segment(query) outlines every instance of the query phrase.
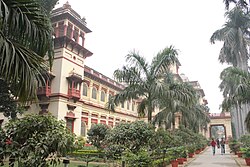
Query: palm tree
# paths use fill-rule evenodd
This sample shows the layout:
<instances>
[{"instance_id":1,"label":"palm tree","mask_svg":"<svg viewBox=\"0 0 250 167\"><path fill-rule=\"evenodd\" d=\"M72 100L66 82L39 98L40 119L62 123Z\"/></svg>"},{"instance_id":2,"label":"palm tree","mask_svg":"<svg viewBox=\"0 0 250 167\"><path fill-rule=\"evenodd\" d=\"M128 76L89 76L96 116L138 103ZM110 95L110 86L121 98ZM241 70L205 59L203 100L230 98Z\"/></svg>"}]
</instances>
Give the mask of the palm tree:
<instances>
[{"instance_id":1,"label":"palm tree","mask_svg":"<svg viewBox=\"0 0 250 167\"><path fill-rule=\"evenodd\" d=\"M36 92L37 82L42 82L43 80L42 73L49 70L49 66L52 66L53 53L52 42L52 29L50 19L47 15L44 8L40 5L37 0L0 0L1 11L0 12L0 78L4 79L8 83L15 86L15 95L21 100L25 100L34 97ZM44 61L45 55L49 61L49 65Z\"/></svg>"},{"instance_id":2,"label":"palm tree","mask_svg":"<svg viewBox=\"0 0 250 167\"><path fill-rule=\"evenodd\" d=\"M249 38L250 32L249 34L250 18L248 12L244 12L242 6L238 4L231 10L226 12L227 21L223 28L214 32L210 39L210 40L213 44L217 39L217 41L221 41L223 42L223 46L221 49L219 56L219 61L222 63L227 63L245 71L249 70L248 69L248 52ZM236 124L238 131L236 132L240 133L236 136L240 136L244 131L243 116L242 112L247 114L248 106L244 105L242 109L238 106L231 108L233 116L233 119L236 119ZM224 95L225 98L228 95Z\"/></svg>"},{"instance_id":3,"label":"palm tree","mask_svg":"<svg viewBox=\"0 0 250 167\"><path fill-rule=\"evenodd\" d=\"M246 104L250 103L250 73L234 67L228 67L222 72L220 77L222 81L220 85L220 89L223 91L224 99L222 105L222 109L226 111L227 111L232 107L241 107L242 104ZM246 127L249 132L250 132L250 113L249 111L245 119Z\"/></svg>"},{"instance_id":4,"label":"palm tree","mask_svg":"<svg viewBox=\"0 0 250 167\"><path fill-rule=\"evenodd\" d=\"M174 79L169 75L170 71L170 67L178 63L177 54L177 50L172 46L166 48L161 51L155 56L150 64L147 63L144 57L133 51L126 56L126 61L128 64L121 69L117 69L114 73L114 78L119 82L123 83L128 86L123 90L110 99L108 108L114 111L116 106L123 102L128 101L132 99L140 99L140 102L138 106L138 110L139 116L143 117L147 115L149 124L152 120L152 113L155 109L159 107L159 99L164 97L169 99L173 98L188 103L191 99L190 94L184 94L180 88L180 92L173 92L167 91L168 86L166 86L166 82Z\"/></svg>"},{"instance_id":5,"label":"palm tree","mask_svg":"<svg viewBox=\"0 0 250 167\"><path fill-rule=\"evenodd\" d=\"M183 82L172 80L167 79L166 81L165 79L165 87L166 87L165 91L165 95L159 100L160 104L160 112L158 112L155 116L153 120L153 125L157 124L160 126L165 125L166 130L167 129L171 128L175 129L176 121L175 123L176 114L180 112L182 116L187 110L187 108L191 106L194 102L196 98L195 90L193 88L190 84ZM178 100L181 99L178 95L185 96L189 96L186 98L190 100L188 102L184 100L184 104L183 101ZM175 94L172 98L167 94Z\"/></svg>"},{"instance_id":6,"label":"palm tree","mask_svg":"<svg viewBox=\"0 0 250 167\"><path fill-rule=\"evenodd\" d=\"M215 41L221 41L224 43L219 55L219 61L222 63L227 63L244 70L247 71L248 67L248 62L247 64L248 56L248 46L249 42L248 38L250 34L249 29L248 31L250 24L250 18L248 14L246 15L242 10L242 8L237 6L230 11L226 12L227 21L223 28L218 30L214 32L210 39L211 43L215 43Z\"/></svg>"},{"instance_id":7,"label":"palm tree","mask_svg":"<svg viewBox=\"0 0 250 167\"><path fill-rule=\"evenodd\" d=\"M198 104L195 105L191 107L193 108L190 108L188 113L191 113L185 117L182 117L186 120L183 120L184 124L188 125L187 127L197 133L200 132L201 129L206 129L206 131L208 127L207 126L210 121L209 113L207 109L207 106L202 105Z\"/></svg>"},{"instance_id":8,"label":"palm tree","mask_svg":"<svg viewBox=\"0 0 250 167\"><path fill-rule=\"evenodd\" d=\"M223 1L225 4L226 9L228 10L230 5L230 3L234 3L234 4L242 7L243 8L247 9L248 3L247 4L246 0L223 0Z\"/></svg>"},{"instance_id":9,"label":"palm tree","mask_svg":"<svg viewBox=\"0 0 250 167\"><path fill-rule=\"evenodd\" d=\"M155 118L154 116L153 124L158 124L156 125L160 126L164 125L166 129L170 129L172 126L172 131L173 129L174 131L176 122L175 121L175 116L176 112L181 114L181 118L180 123L181 124L185 127L187 127L195 132L199 132L200 129L208 127L207 126L207 125L210 121L210 120L206 106L198 104L198 100L197 103L189 103L192 105L186 105L177 101L172 100L172 101L165 103L161 105L163 108L161 108L160 112L156 114Z\"/></svg>"}]
</instances>

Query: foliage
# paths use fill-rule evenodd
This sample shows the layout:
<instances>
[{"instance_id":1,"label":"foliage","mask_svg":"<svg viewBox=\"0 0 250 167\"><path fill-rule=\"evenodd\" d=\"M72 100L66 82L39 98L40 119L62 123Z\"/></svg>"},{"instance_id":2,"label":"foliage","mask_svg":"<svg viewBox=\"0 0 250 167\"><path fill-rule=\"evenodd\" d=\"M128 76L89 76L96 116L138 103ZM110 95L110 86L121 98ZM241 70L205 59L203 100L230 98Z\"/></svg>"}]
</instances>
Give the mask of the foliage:
<instances>
[{"instance_id":1,"label":"foliage","mask_svg":"<svg viewBox=\"0 0 250 167\"><path fill-rule=\"evenodd\" d=\"M231 108L236 106L241 107L241 105L246 104L250 102L250 75L248 71L244 71L238 68L233 67L229 67L222 71L221 76L220 76L222 81L220 85L221 90L223 91L224 99L222 105L222 109L225 110L230 110ZM245 120L247 130L250 131L250 116L249 111L248 113Z\"/></svg>"},{"instance_id":2,"label":"foliage","mask_svg":"<svg viewBox=\"0 0 250 167\"><path fill-rule=\"evenodd\" d=\"M58 2L60 0L38 0L38 1L43 9L45 10L48 15L48 17L50 13L54 7Z\"/></svg>"},{"instance_id":3,"label":"foliage","mask_svg":"<svg viewBox=\"0 0 250 167\"><path fill-rule=\"evenodd\" d=\"M240 147L240 143L236 140L233 140L229 141L229 147L232 152L237 153L238 150L239 152Z\"/></svg>"},{"instance_id":4,"label":"foliage","mask_svg":"<svg viewBox=\"0 0 250 167\"><path fill-rule=\"evenodd\" d=\"M194 153L196 149L196 146L192 144L191 145L187 145L186 148L189 154L190 153Z\"/></svg>"},{"instance_id":5,"label":"foliage","mask_svg":"<svg viewBox=\"0 0 250 167\"><path fill-rule=\"evenodd\" d=\"M0 167L2 165L3 166L4 153L6 142L6 136L4 131L0 126Z\"/></svg>"},{"instance_id":6,"label":"foliage","mask_svg":"<svg viewBox=\"0 0 250 167\"><path fill-rule=\"evenodd\" d=\"M49 66L44 59L46 55L52 67L53 51L52 28L50 20L47 14L46 14L37 0L1 0L0 3L1 8L0 15L0 78L4 79L7 83L16 87L14 94L21 102L31 98L34 98L36 94L37 82L43 82L43 73L49 69Z\"/></svg>"},{"instance_id":7,"label":"foliage","mask_svg":"<svg viewBox=\"0 0 250 167\"><path fill-rule=\"evenodd\" d=\"M155 116L153 120L153 124L156 125L161 126L165 126L166 130L171 128L174 130L176 126L175 123L176 114L181 114L182 118L181 123L187 125L191 123L189 122L195 122L199 120L198 113L196 113L194 106L198 103L198 99L196 95L197 95L193 87L188 83L183 83L177 80L176 82L175 80L171 81L170 79L166 79L167 80L164 80L165 85L165 89L164 91L171 93L169 94L177 95L170 98L169 99L169 95L165 94L159 101L160 101L160 112L158 112ZM186 101L180 100L181 99L178 95L184 97L186 96ZM204 112L203 109L202 112Z\"/></svg>"},{"instance_id":8,"label":"foliage","mask_svg":"<svg viewBox=\"0 0 250 167\"><path fill-rule=\"evenodd\" d=\"M151 151L152 150L160 149L158 150L160 150L172 147L173 145L172 146L173 140L173 138L170 133L162 128L159 128L153 135L150 139L149 143Z\"/></svg>"},{"instance_id":9,"label":"foliage","mask_svg":"<svg viewBox=\"0 0 250 167\"><path fill-rule=\"evenodd\" d=\"M12 118L12 119L16 118L18 113L20 113L20 115L23 111L22 108L17 105L17 101L15 99L13 95L10 87L4 80L0 78L0 111L1 112L3 113L5 117Z\"/></svg>"},{"instance_id":10,"label":"foliage","mask_svg":"<svg viewBox=\"0 0 250 167\"><path fill-rule=\"evenodd\" d=\"M140 99L141 101L138 105L138 110L139 116L143 117L147 115L149 124L152 120L152 112L160 105L159 100L163 97L166 99L171 100L172 98L184 102L189 103L192 99L189 94L186 93L181 90L182 87L175 84L171 85L170 83L173 83L174 79L174 76L171 72L171 66L179 63L177 56L178 54L176 49L172 45L158 52L156 56L153 58L151 63L147 63L144 57L140 55L134 51L130 53L126 56L126 60L127 64L120 69L117 69L114 73L114 78L119 82L125 83L128 86L110 99L107 106L110 110L115 111L115 107L127 101ZM174 91L178 88L179 91ZM172 87L172 89L169 88Z\"/></svg>"},{"instance_id":11,"label":"foliage","mask_svg":"<svg viewBox=\"0 0 250 167\"><path fill-rule=\"evenodd\" d=\"M228 10L230 6L230 3L234 3L234 4L243 8L247 10L245 11L248 11L248 5L249 5L246 0L223 0L223 1L225 4L225 8Z\"/></svg>"},{"instance_id":12,"label":"foliage","mask_svg":"<svg viewBox=\"0 0 250 167\"><path fill-rule=\"evenodd\" d=\"M165 167L167 163L168 164L169 164L171 160L170 156L167 155L164 159L164 162L163 159L158 159L153 161L152 164L154 167Z\"/></svg>"},{"instance_id":13,"label":"foliage","mask_svg":"<svg viewBox=\"0 0 250 167\"><path fill-rule=\"evenodd\" d=\"M105 142L105 137L109 132L110 130L108 126L103 124L95 124L97 125L93 125L90 130L89 130L87 134L88 136L88 142L96 147L101 150L104 148Z\"/></svg>"},{"instance_id":14,"label":"foliage","mask_svg":"<svg viewBox=\"0 0 250 167\"><path fill-rule=\"evenodd\" d=\"M8 156L15 157L19 167L39 167L43 166L44 167L49 166L48 163L56 164L59 156L64 156L73 149L74 136L65 126L65 122L59 121L51 115L28 115L20 119L12 120L6 124L5 128L6 132L5 131L6 135L10 141L6 146L5 154Z\"/></svg>"},{"instance_id":15,"label":"foliage","mask_svg":"<svg viewBox=\"0 0 250 167\"><path fill-rule=\"evenodd\" d=\"M148 146L150 139L153 136L154 132L154 127L153 127L149 124L148 124L143 121L134 121L136 122L128 123L121 123L117 126L113 128L111 132L107 137L107 139L109 146L113 146L111 145L115 144L119 145L127 149L133 153L135 153L139 151L139 150Z\"/></svg>"},{"instance_id":16,"label":"foliage","mask_svg":"<svg viewBox=\"0 0 250 167\"><path fill-rule=\"evenodd\" d=\"M184 153L185 151L185 147L181 146L183 147L174 147L167 149L167 154L170 155L171 159L172 160L176 160L176 159L181 157Z\"/></svg>"},{"instance_id":17,"label":"foliage","mask_svg":"<svg viewBox=\"0 0 250 167\"><path fill-rule=\"evenodd\" d=\"M151 167L152 165L152 160L150 156L147 151L143 150L141 150L135 154L131 152L126 152L124 156L123 157L128 167L139 167L137 166L144 167Z\"/></svg>"},{"instance_id":18,"label":"foliage","mask_svg":"<svg viewBox=\"0 0 250 167\"><path fill-rule=\"evenodd\" d=\"M180 126L178 130L177 128L174 133L174 135L179 136L181 140L182 145L186 145L195 143L197 140L195 136L196 136L195 133L188 129L183 126Z\"/></svg>"},{"instance_id":19,"label":"foliage","mask_svg":"<svg viewBox=\"0 0 250 167\"><path fill-rule=\"evenodd\" d=\"M248 134L244 135L242 135L239 140L242 144L243 147L250 147L250 135Z\"/></svg>"},{"instance_id":20,"label":"foliage","mask_svg":"<svg viewBox=\"0 0 250 167\"><path fill-rule=\"evenodd\" d=\"M75 150L79 150L83 149L86 142L84 138L85 137L79 136L75 139L74 148Z\"/></svg>"},{"instance_id":21,"label":"foliage","mask_svg":"<svg viewBox=\"0 0 250 167\"><path fill-rule=\"evenodd\" d=\"M109 144L108 147L107 147L104 149L106 157L109 159L111 159L116 160L121 158L122 154L125 150L126 149L125 146L124 146L120 144Z\"/></svg>"},{"instance_id":22,"label":"foliage","mask_svg":"<svg viewBox=\"0 0 250 167\"><path fill-rule=\"evenodd\" d=\"M244 158L250 158L250 147L246 147L245 151L244 152L244 156L243 154Z\"/></svg>"},{"instance_id":23,"label":"foliage","mask_svg":"<svg viewBox=\"0 0 250 167\"><path fill-rule=\"evenodd\" d=\"M100 158L104 157L104 151L96 150L77 150L79 151L75 151L69 154L70 156L75 157L81 157L85 156L96 157L102 157Z\"/></svg>"}]
</instances>

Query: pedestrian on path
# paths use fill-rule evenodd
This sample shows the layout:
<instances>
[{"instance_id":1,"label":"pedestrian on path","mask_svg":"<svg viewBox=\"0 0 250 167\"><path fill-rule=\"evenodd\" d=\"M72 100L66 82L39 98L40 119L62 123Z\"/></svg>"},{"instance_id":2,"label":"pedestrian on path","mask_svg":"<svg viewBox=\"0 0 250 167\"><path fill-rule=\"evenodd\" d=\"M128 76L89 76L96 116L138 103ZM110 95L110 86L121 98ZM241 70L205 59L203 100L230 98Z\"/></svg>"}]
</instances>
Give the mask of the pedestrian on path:
<instances>
[{"instance_id":1,"label":"pedestrian on path","mask_svg":"<svg viewBox=\"0 0 250 167\"><path fill-rule=\"evenodd\" d=\"M220 144L221 146L221 153L222 155L225 154L225 142L224 138L221 138Z\"/></svg>"},{"instance_id":2,"label":"pedestrian on path","mask_svg":"<svg viewBox=\"0 0 250 167\"><path fill-rule=\"evenodd\" d=\"M220 143L219 138L216 139L217 146L218 150L220 147Z\"/></svg>"},{"instance_id":3,"label":"pedestrian on path","mask_svg":"<svg viewBox=\"0 0 250 167\"><path fill-rule=\"evenodd\" d=\"M214 139L213 137L212 140L210 144L211 144L212 148L213 155L215 155L215 148L217 144L215 140Z\"/></svg>"}]
</instances>

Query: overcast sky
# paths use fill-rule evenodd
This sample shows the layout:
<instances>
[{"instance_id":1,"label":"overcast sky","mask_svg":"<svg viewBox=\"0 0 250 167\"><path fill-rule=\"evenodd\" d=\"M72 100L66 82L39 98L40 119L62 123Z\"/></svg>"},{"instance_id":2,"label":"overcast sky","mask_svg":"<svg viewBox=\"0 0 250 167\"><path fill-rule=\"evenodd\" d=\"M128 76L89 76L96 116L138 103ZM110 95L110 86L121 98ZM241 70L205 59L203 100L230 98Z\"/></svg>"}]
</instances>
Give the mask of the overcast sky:
<instances>
[{"instance_id":1,"label":"overcast sky","mask_svg":"<svg viewBox=\"0 0 250 167\"><path fill-rule=\"evenodd\" d=\"M85 64L90 67L107 76L112 78L114 70L121 67L125 64L125 55L130 51L135 49L149 61L155 56L157 52L166 47L172 45L180 51L178 57L181 64L180 73L184 73L188 77L190 81L198 81L205 93L205 97L208 101L208 105L211 113L220 112L219 107L222 100L222 96L218 86L220 82L219 75L224 67L218 61L218 56L222 43L210 44L209 39L214 31L221 28L225 22L224 14L225 12L225 7L222 0L211 0L207 1L195 0L188 1L184 0L68 0L73 9L86 19L87 27L93 31L85 36L85 47L93 53L93 56L86 59ZM62 6L67 0L59 0L59 4L56 7Z\"/></svg>"}]
</instances>

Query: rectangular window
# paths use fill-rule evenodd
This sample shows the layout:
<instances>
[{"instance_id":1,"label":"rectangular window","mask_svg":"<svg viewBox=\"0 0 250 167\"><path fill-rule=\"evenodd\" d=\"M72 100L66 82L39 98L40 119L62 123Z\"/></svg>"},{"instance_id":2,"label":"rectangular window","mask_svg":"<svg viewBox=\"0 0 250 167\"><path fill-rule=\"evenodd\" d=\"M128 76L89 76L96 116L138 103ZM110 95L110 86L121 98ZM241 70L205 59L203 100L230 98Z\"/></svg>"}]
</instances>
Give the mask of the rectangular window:
<instances>
[{"instance_id":1,"label":"rectangular window","mask_svg":"<svg viewBox=\"0 0 250 167\"><path fill-rule=\"evenodd\" d=\"M67 119L66 122L66 127L72 132L74 132L74 120L72 119Z\"/></svg>"}]
</instances>

